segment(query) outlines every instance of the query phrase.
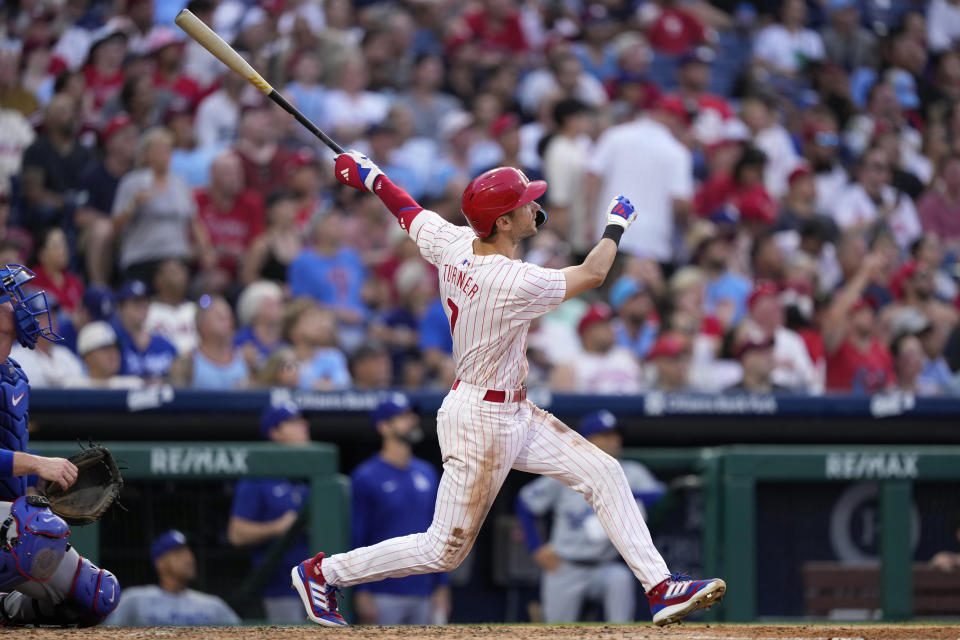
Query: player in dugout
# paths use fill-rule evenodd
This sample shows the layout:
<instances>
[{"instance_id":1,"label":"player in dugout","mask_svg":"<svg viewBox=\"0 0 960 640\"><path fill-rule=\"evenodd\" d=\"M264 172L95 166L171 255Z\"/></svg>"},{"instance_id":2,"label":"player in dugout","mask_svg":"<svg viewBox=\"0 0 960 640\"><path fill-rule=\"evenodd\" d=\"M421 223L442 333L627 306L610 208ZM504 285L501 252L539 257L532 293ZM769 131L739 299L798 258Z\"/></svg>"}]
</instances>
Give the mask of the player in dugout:
<instances>
[{"instance_id":1,"label":"player in dugout","mask_svg":"<svg viewBox=\"0 0 960 640\"><path fill-rule=\"evenodd\" d=\"M597 515L581 494L550 477L541 477L523 487L517 498L516 513L523 527L525 540L536 562L543 570L541 581L541 602L544 621L550 623L579 621L585 601L599 601L603 606L603 622L624 623L634 621L636 582L627 566L623 564L601 525ZM621 463L634 497L643 512L664 495L664 486L639 462L619 459L622 452L622 439L615 416L606 409L584 416L579 426L579 434ZM550 541L543 543L537 528L537 519L553 512Z\"/></svg>"},{"instance_id":2,"label":"player in dugout","mask_svg":"<svg viewBox=\"0 0 960 640\"><path fill-rule=\"evenodd\" d=\"M429 525L433 517L438 485L438 476L432 464L413 456L412 446L422 440L424 433L407 397L401 393L391 393L381 401L371 414L371 422L383 440L380 451L357 467L351 475L352 501L352 533L354 546L367 546L386 539L418 532ZM354 604L360 623L388 625L404 624L423 625L446 623L451 607L448 575L443 572L390 579L371 584L359 585L354 589Z\"/></svg>"},{"instance_id":3,"label":"player in dugout","mask_svg":"<svg viewBox=\"0 0 960 640\"><path fill-rule=\"evenodd\" d=\"M367 157L354 150L336 156L335 179L351 187L376 194L418 246L423 257L439 269L441 297L450 323L457 378L436 416L443 466L433 521L425 532L398 537L325 558L322 552L291 568L291 578L311 621L326 626L347 625L338 610L338 589L388 578L453 570L466 558L510 468L552 477L583 494L595 511L604 530L647 593L655 625L676 623L695 611L715 605L727 588L722 579L693 580L684 574L671 573L653 542L620 463L552 415L526 399L526 339L531 321L557 308L564 301L603 284L617 254L620 240L636 217L634 206L622 195L612 199L604 214L607 223L601 239L581 264L560 270L543 268L514 258L519 242L535 235L547 216L536 201L548 188L544 180L530 181L517 169L503 166L480 174L465 189L460 206L470 226L457 226L421 206L395 184Z\"/></svg>"},{"instance_id":4,"label":"player in dugout","mask_svg":"<svg viewBox=\"0 0 960 640\"><path fill-rule=\"evenodd\" d=\"M114 575L82 557L69 543L70 530L66 522L50 510L48 499L39 495L28 495L28 476L34 475L67 488L77 480L78 469L67 459L36 456L27 452L28 434L29 380L17 362L8 357L15 339L26 348L34 349L39 338L57 342L62 338L54 331L44 291L29 293L24 288L35 276L30 270L18 265L0 265L0 436L0 626L45 625L96 626L117 607L121 588Z\"/></svg>"}]
</instances>

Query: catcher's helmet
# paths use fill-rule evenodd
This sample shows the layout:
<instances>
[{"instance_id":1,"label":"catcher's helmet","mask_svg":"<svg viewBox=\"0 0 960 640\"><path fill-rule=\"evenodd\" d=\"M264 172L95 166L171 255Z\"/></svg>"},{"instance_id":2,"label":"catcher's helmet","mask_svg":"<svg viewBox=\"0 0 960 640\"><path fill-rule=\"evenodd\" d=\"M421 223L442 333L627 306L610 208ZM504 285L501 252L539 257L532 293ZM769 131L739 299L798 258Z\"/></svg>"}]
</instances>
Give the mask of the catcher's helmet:
<instances>
[{"instance_id":1,"label":"catcher's helmet","mask_svg":"<svg viewBox=\"0 0 960 640\"><path fill-rule=\"evenodd\" d=\"M478 236L484 238L491 235L496 219L505 214L540 197L546 191L547 183L542 180L529 181L522 171L511 167L499 167L480 174L468 185L463 194L461 204L462 211L468 222ZM536 223L538 227L546 221L546 214L542 209L538 212Z\"/></svg>"},{"instance_id":2,"label":"catcher's helmet","mask_svg":"<svg viewBox=\"0 0 960 640\"><path fill-rule=\"evenodd\" d=\"M51 341L59 341L63 339L54 329L46 295L43 290L25 291L24 286L36 277L32 271L21 265L15 264L0 265L0 304L8 301L13 305L17 338L24 347L33 349L39 336Z\"/></svg>"}]
</instances>

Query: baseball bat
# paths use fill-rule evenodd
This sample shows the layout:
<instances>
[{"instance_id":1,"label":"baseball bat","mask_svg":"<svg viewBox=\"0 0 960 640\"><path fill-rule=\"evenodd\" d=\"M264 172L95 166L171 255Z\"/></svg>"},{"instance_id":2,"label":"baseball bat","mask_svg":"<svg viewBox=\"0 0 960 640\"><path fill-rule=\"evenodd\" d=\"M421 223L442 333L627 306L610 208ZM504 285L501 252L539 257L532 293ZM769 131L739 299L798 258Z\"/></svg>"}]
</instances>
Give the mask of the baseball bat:
<instances>
[{"instance_id":1,"label":"baseball bat","mask_svg":"<svg viewBox=\"0 0 960 640\"><path fill-rule=\"evenodd\" d=\"M343 148L329 137L271 86L261 75L228 44L189 10L183 8L176 17L174 22L192 38L233 71L247 80L270 99L281 107L337 154L345 153Z\"/></svg>"}]
</instances>

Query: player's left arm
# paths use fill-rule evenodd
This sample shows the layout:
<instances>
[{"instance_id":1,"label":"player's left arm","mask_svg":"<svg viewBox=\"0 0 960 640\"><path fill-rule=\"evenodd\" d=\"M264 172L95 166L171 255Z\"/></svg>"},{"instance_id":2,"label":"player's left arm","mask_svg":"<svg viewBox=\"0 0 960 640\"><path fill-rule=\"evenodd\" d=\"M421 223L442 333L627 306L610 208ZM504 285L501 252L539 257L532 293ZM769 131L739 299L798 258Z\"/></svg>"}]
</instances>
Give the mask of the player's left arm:
<instances>
[{"instance_id":1,"label":"player's left arm","mask_svg":"<svg viewBox=\"0 0 960 640\"><path fill-rule=\"evenodd\" d=\"M580 265L568 267L562 270L566 280L565 300L575 297L587 290L596 288L602 285L616 257L620 238L636 217L636 210L627 198L621 195L612 199L606 211L607 224L601 239Z\"/></svg>"}]
</instances>

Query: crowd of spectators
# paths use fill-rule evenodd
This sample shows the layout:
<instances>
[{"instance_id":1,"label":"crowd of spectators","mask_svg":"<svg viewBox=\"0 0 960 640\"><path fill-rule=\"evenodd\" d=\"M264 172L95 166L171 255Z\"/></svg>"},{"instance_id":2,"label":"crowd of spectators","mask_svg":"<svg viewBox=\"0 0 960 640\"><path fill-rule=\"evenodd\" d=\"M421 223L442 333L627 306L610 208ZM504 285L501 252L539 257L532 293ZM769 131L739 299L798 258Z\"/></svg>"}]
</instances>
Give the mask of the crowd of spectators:
<instances>
[{"instance_id":1,"label":"crowd of spectators","mask_svg":"<svg viewBox=\"0 0 960 640\"><path fill-rule=\"evenodd\" d=\"M639 219L623 238L617 270L593 299L571 301L534 324L529 337L530 384L571 392L634 393L650 389L806 393L904 391L924 395L960 393L960 4L955 0L743 0L476 0L190 0L188 7L224 37L310 118L344 146L361 149L424 206L461 225L460 194L470 179L491 166L510 165L550 184L544 200L550 223L522 249L523 259L556 269L578 262L600 235L603 204L622 192L638 207ZM333 180L330 152L286 114L171 24L185 0L9 0L0 11L0 260L31 266L53 304L64 343L15 352L35 386L133 387L161 382L207 389L282 386L316 390L449 387L455 377L449 330L433 270L375 196L346 189Z\"/></svg>"}]
</instances>

